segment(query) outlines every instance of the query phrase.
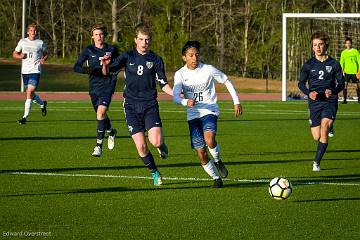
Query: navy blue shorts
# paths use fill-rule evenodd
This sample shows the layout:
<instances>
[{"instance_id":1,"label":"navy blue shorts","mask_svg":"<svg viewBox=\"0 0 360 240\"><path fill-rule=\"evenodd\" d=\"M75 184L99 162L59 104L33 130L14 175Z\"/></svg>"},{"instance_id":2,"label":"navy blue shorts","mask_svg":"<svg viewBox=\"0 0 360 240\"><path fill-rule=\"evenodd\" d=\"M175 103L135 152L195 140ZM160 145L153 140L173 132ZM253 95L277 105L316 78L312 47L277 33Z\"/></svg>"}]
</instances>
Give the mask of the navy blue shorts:
<instances>
[{"instance_id":1,"label":"navy blue shorts","mask_svg":"<svg viewBox=\"0 0 360 240\"><path fill-rule=\"evenodd\" d=\"M316 127L321 125L321 120L324 118L335 120L338 108L338 101L336 100L334 101L329 101L331 102L325 101L315 101L309 102L309 113L310 117L309 119L310 127Z\"/></svg>"},{"instance_id":2,"label":"navy blue shorts","mask_svg":"<svg viewBox=\"0 0 360 240\"><path fill-rule=\"evenodd\" d=\"M129 132L133 135L139 132L144 132L154 127L162 127L162 124L159 111L159 106L157 100L148 101L130 102L126 100L124 102L124 109L125 117Z\"/></svg>"},{"instance_id":3,"label":"navy blue shorts","mask_svg":"<svg viewBox=\"0 0 360 240\"><path fill-rule=\"evenodd\" d=\"M189 121L188 122L190 132L190 136L191 146L194 149L203 149L206 145L206 143L204 137L204 132L210 131L216 133L217 129L217 116L212 114L208 114L200 118L193 119Z\"/></svg>"},{"instance_id":4,"label":"navy blue shorts","mask_svg":"<svg viewBox=\"0 0 360 240\"><path fill-rule=\"evenodd\" d=\"M28 86L29 85L31 85L35 87L38 87L40 80L40 73L37 73L33 74L22 74L22 77L25 90Z\"/></svg>"},{"instance_id":5,"label":"navy blue shorts","mask_svg":"<svg viewBox=\"0 0 360 240\"><path fill-rule=\"evenodd\" d=\"M112 98L113 93L107 93L99 95L95 94L90 94L91 101L95 111L97 111L98 106L100 106L101 105L106 107L109 108Z\"/></svg>"}]
</instances>

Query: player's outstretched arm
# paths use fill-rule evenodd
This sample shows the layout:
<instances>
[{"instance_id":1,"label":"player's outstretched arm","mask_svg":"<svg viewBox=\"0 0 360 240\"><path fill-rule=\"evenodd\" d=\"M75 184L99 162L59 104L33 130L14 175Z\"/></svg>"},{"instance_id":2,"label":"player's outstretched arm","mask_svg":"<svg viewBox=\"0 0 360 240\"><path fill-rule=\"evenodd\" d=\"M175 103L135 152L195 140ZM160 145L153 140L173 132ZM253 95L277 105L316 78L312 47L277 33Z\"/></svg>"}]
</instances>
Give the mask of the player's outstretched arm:
<instances>
[{"instance_id":1,"label":"player's outstretched arm","mask_svg":"<svg viewBox=\"0 0 360 240\"><path fill-rule=\"evenodd\" d=\"M309 71L306 66L307 65L304 65L301 70L300 75L300 77L298 85L299 89L306 95L310 97L310 91L306 85L307 82L309 77ZM311 95L313 95L312 93Z\"/></svg>"},{"instance_id":2,"label":"player's outstretched arm","mask_svg":"<svg viewBox=\"0 0 360 240\"><path fill-rule=\"evenodd\" d=\"M344 77L340 64L338 64L336 68L335 76L336 82L337 80L337 84L335 88L332 92L332 94L336 95L338 94L344 89L345 85L345 81Z\"/></svg>"},{"instance_id":3,"label":"player's outstretched arm","mask_svg":"<svg viewBox=\"0 0 360 240\"><path fill-rule=\"evenodd\" d=\"M47 51L45 50L43 53L42 58L40 60L40 64L44 64L48 58L48 56L49 56Z\"/></svg>"},{"instance_id":4,"label":"player's outstretched arm","mask_svg":"<svg viewBox=\"0 0 360 240\"><path fill-rule=\"evenodd\" d=\"M173 96L173 100L176 104L180 104L184 106L193 107L195 102L193 99L186 99L182 97L183 88L182 84L181 77L178 73L175 73L174 79Z\"/></svg>"},{"instance_id":5,"label":"player's outstretched arm","mask_svg":"<svg viewBox=\"0 0 360 240\"><path fill-rule=\"evenodd\" d=\"M26 59L26 54L25 54L21 52L17 52L16 50L14 51L13 51L12 55L14 59L19 60Z\"/></svg>"},{"instance_id":6,"label":"player's outstretched arm","mask_svg":"<svg viewBox=\"0 0 360 240\"><path fill-rule=\"evenodd\" d=\"M87 56L86 49L84 49L77 60L73 67L74 71L75 72L83 74L89 74L90 70L89 71L89 67L83 67L84 62L88 59Z\"/></svg>"},{"instance_id":7,"label":"player's outstretched arm","mask_svg":"<svg viewBox=\"0 0 360 240\"><path fill-rule=\"evenodd\" d=\"M243 112L242 107L240 103L240 100L232 83L229 79L225 81L225 85L233 100L234 105L234 109L235 117L239 117Z\"/></svg>"},{"instance_id":8,"label":"player's outstretched arm","mask_svg":"<svg viewBox=\"0 0 360 240\"><path fill-rule=\"evenodd\" d=\"M162 87L162 90L166 93L171 96L173 96L173 89L169 86L171 85L167 84L166 85Z\"/></svg>"},{"instance_id":9,"label":"player's outstretched arm","mask_svg":"<svg viewBox=\"0 0 360 240\"><path fill-rule=\"evenodd\" d=\"M102 72L104 76L105 74L105 76L109 74L109 65L111 61L111 56L109 55L105 55L101 58L102 68Z\"/></svg>"}]
</instances>

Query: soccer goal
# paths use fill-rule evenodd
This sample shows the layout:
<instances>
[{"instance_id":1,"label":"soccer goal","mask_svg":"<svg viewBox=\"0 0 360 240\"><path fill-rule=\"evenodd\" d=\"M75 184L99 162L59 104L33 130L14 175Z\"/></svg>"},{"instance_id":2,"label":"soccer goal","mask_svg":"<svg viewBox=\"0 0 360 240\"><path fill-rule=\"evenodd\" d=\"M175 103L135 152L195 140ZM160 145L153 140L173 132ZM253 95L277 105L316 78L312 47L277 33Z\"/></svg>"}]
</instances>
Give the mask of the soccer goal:
<instances>
[{"instance_id":1,"label":"soccer goal","mask_svg":"<svg viewBox=\"0 0 360 240\"><path fill-rule=\"evenodd\" d=\"M329 54L339 61L341 52L344 48L344 41L345 37L351 37L353 41L353 48L360 49L360 14L354 13L333 14L317 13L284 13L282 19L282 101L286 101L290 99L302 99L304 96L297 87L300 74L300 70L304 62L311 57L312 52L310 39L313 32L318 31L324 31L329 35L330 39ZM348 89L348 100L356 101L357 100L355 84L349 84ZM342 98L342 92L340 95L340 101Z\"/></svg>"}]
</instances>

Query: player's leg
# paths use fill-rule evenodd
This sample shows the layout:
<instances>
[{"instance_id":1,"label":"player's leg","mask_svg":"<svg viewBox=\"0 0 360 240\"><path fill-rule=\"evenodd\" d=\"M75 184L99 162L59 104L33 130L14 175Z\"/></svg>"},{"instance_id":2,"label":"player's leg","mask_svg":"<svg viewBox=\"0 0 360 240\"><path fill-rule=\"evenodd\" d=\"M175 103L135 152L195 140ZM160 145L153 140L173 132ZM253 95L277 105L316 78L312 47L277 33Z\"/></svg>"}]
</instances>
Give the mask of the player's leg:
<instances>
[{"instance_id":1,"label":"player's leg","mask_svg":"<svg viewBox=\"0 0 360 240\"><path fill-rule=\"evenodd\" d=\"M356 92L357 90L358 103L360 103L360 84L358 79L356 85L357 85Z\"/></svg>"},{"instance_id":2,"label":"player's leg","mask_svg":"<svg viewBox=\"0 0 360 240\"><path fill-rule=\"evenodd\" d=\"M168 156L168 148L166 144L165 143L162 130L162 122L160 117L158 104L159 103L155 102L153 103L149 103L149 105L147 105L144 113L144 117L145 127L148 131L148 138L150 143L156 148L159 153L159 154L162 159L166 159Z\"/></svg>"},{"instance_id":3,"label":"player's leg","mask_svg":"<svg viewBox=\"0 0 360 240\"><path fill-rule=\"evenodd\" d=\"M42 113L42 116L46 116L47 114L47 101L43 101L39 95L35 93L37 87L38 87L40 80L40 74L30 74L29 77L28 84L34 86L35 86L35 88L32 94L32 99L33 103L35 103L39 105Z\"/></svg>"},{"instance_id":4,"label":"player's leg","mask_svg":"<svg viewBox=\"0 0 360 240\"><path fill-rule=\"evenodd\" d=\"M98 120L102 118L101 113L103 110L104 112L104 107L100 107L99 97L95 94L90 94L91 101L94 109L96 113L97 122L96 135L96 144L93 150L92 156L96 157L100 157L102 154L102 145L105 132L104 127L105 129L105 126L104 121Z\"/></svg>"},{"instance_id":5,"label":"player's leg","mask_svg":"<svg viewBox=\"0 0 360 240\"><path fill-rule=\"evenodd\" d=\"M144 121L143 116L142 106L138 105L130 104L125 101L124 106L124 110L126 122L130 134L133 140L137 150L139 157L143 162L146 167L148 168L152 175L154 184L156 186L162 185L162 178L160 173L156 165L152 154L149 150L146 143L145 130L145 125Z\"/></svg>"},{"instance_id":6,"label":"player's leg","mask_svg":"<svg viewBox=\"0 0 360 240\"><path fill-rule=\"evenodd\" d=\"M206 147L204 147L204 148L196 150L201 164L204 170L210 177L214 179L213 187L216 188L220 188L224 185L223 184L222 180L216 171L216 169L213 160L209 159L208 155L207 154Z\"/></svg>"},{"instance_id":7,"label":"player's leg","mask_svg":"<svg viewBox=\"0 0 360 240\"><path fill-rule=\"evenodd\" d=\"M346 104L347 104L347 92L349 80L349 75L347 74L345 74L345 86L343 90L343 102L341 103Z\"/></svg>"},{"instance_id":8,"label":"player's leg","mask_svg":"<svg viewBox=\"0 0 360 240\"><path fill-rule=\"evenodd\" d=\"M202 126L201 119L197 118L199 119L195 119L188 121L188 122L190 133L191 147L196 150L198 156L201 164L204 170L214 181L214 187L219 188L223 186L223 183L221 179L216 170L213 160L209 159L206 150L206 145Z\"/></svg>"},{"instance_id":9,"label":"player's leg","mask_svg":"<svg viewBox=\"0 0 360 240\"><path fill-rule=\"evenodd\" d=\"M104 119L105 130L108 134L108 149L112 150L115 146L115 139L117 132L117 130L113 128L112 127L111 121L107 113L107 112L109 109L111 103L112 97L113 92L108 92L110 93L105 93L101 98L100 96L100 101L102 104L103 105L107 107L105 113L103 112L99 113L102 115L97 117L101 117L101 119Z\"/></svg>"},{"instance_id":10,"label":"player's leg","mask_svg":"<svg viewBox=\"0 0 360 240\"><path fill-rule=\"evenodd\" d=\"M216 166L221 176L221 177L226 178L228 175L228 171L220 158L220 147L218 143L215 138L216 138L217 126L217 116L210 114L201 118L204 135L205 142L208 148L210 154L213 158Z\"/></svg>"},{"instance_id":11,"label":"player's leg","mask_svg":"<svg viewBox=\"0 0 360 240\"><path fill-rule=\"evenodd\" d=\"M321 117L322 107L316 104L314 104L309 106L310 114L310 120L309 118L311 133L313 138L317 143L317 150L319 150L319 148L322 148L323 144L320 144L321 132ZM321 155L317 156L316 155L318 151L317 151L314 158L313 165L313 171L320 171L320 161L318 161L318 157Z\"/></svg>"}]
</instances>

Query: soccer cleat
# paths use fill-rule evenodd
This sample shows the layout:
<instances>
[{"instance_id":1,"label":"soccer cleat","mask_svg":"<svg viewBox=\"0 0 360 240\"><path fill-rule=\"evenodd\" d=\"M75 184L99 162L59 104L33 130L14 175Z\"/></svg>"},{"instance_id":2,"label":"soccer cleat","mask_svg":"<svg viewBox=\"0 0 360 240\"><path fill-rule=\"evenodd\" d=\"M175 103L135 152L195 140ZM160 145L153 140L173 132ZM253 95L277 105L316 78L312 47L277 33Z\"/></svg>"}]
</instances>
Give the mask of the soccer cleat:
<instances>
[{"instance_id":1,"label":"soccer cleat","mask_svg":"<svg viewBox=\"0 0 360 240\"><path fill-rule=\"evenodd\" d=\"M102 153L102 150L100 146L96 146L94 149L94 152L93 150L92 156L96 157L100 157Z\"/></svg>"},{"instance_id":2,"label":"soccer cleat","mask_svg":"<svg viewBox=\"0 0 360 240\"><path fill-rule=\"evenodd\" d=\"M313 171L316 172L320 171L320 163L314 162L313 163Z\"/></svg>"},{"instance_id":3,"label":"soccer cleat","mask_svg":"<svg viewBox=\"0 0 360 240\"><path fill-rule=\"evenodd\" d=\"M19 121L18 119L18 123L22 125L26 124L27 120L27 119L23 117L23 119L22 117Z\"/></svg>"},{"instance_id":4,"label":"soccer cleat","mask_svg":"<svg viewBox=\"0 0 360 240\"><path fill-rule=\"evenodd\" d=\"M168 157L168 149L166 145L166 144L161 145L163 146L163 149L159 148L157 148L157 150L159 154L162 159L167 159Z\"/></svg>"},{"instance_id":5,"label":"soccer cleat","mask_svg":"<svg viewBox=\"0 0 360 240\"><path fill-rule=\"evenodd\" d=\"M330 129L332 130L329 130L328 136L331 138L335 137L334 136L334 129Z\"/></svg>"},{"instance_id":6,"label":"soccer cleat","mask_svg":"<svg viewBox=\"0 0 360 240\"><path fill-rule=\"evenodd\" d=\"M42 102L44 103L42 109L41 107L42 116L46 116L47 114L47 101Z\"/></svg>"},{"instance_id":7,"label":"soccer cleat","mask_svg":"<svg viewBox=\"0 0 360 240\"><path fill-rule=\"evenodd\" d=\"M216 167L222 178L226 178L228 175L228 171L225 166L221 160L218 160L220 161L214 163Z\"/></svg>"},{"instance_id":8,"label":"soccer cleat","mask_svg":"<svg viewBox=\"0 0 360 240\"><path fill-rule=\"evenodd\" d=\"M223 182L221 178L217 178L219 179L214 179L214 183L212 187L215 188L222 188L223 186Z\"/></svg>"},{"instance_id":9,"label":"soccer cleat","mask_svg":"<svg viewBox=\"0 0 360 240\"><path fill-rule=\"evenodd\" d=\"M157 171L153 173L152 174L154 186L159 186L163 184L162 179L162 177L159 171Z\"/></svg>"},{"instance_id":10,"label":"soccer cleat","mask_svg":"<svg viewBox=\"0 0 360 240\"><path fill-rule=\"evenodd\" d=\"M115 129L112 130L113 135L109 135L108 138L108 149L110 150L114 149L115 143L115 139L117 132L117 130Z\"/></svg>"}]
</instances>

